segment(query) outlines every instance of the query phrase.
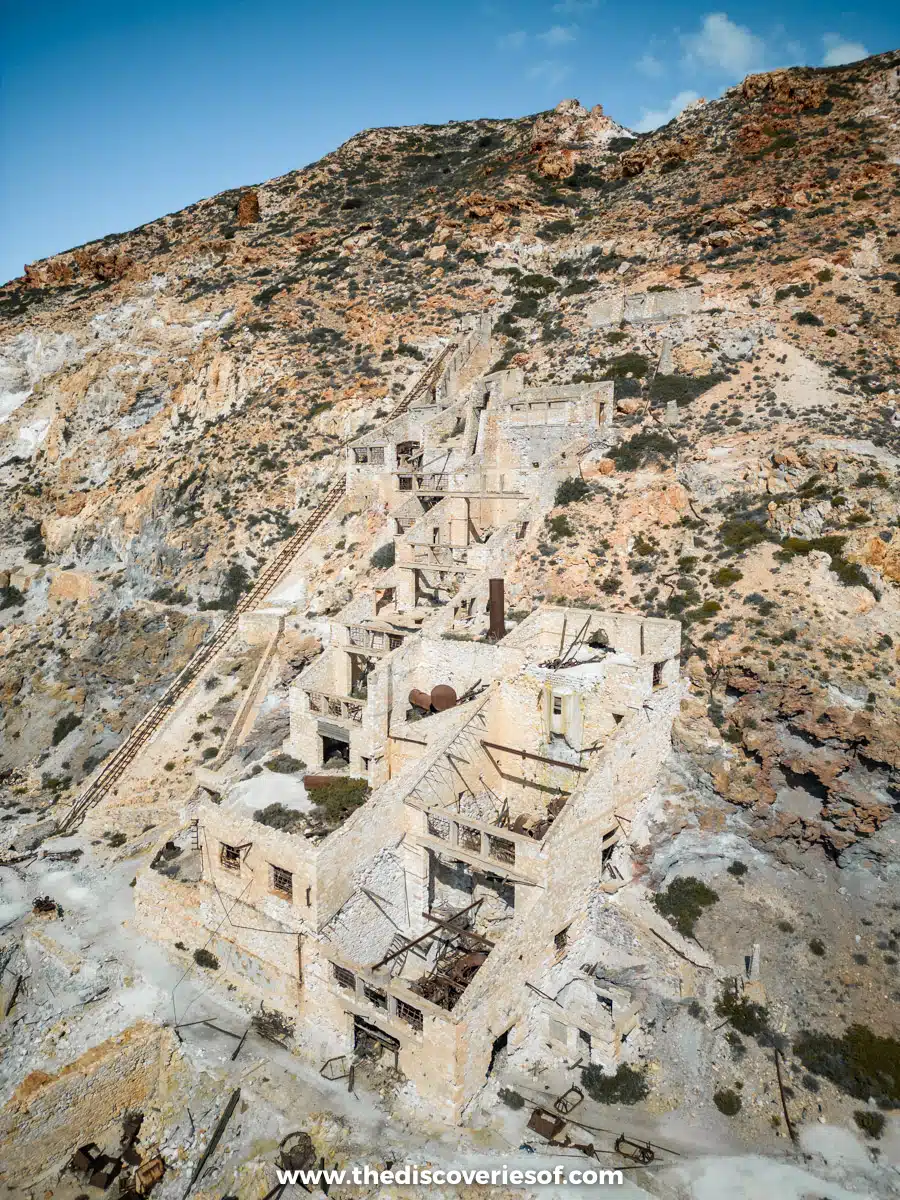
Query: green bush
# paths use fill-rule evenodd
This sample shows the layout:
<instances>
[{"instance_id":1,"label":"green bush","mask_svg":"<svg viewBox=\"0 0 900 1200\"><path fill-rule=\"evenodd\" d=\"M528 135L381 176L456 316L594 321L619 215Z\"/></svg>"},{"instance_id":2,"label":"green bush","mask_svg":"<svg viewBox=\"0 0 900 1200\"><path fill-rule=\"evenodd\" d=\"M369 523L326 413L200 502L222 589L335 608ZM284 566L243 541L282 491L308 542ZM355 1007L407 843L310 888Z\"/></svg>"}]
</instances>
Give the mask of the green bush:
<instances>
[{"instance_id":1,"label":"green bush","mask_svg":"<svg viewBox=\"0 0 900 1200\"><path fill-rule=\"evenodd\" d=\"M376 549L370 557L370 562L372 566L378 569L386 569L393 566L395 561L395 548L393 540Z\"/></svg>"},{"instance_id":2,"label":"green bush","mask_svg":"<svg viewBox=\"0 0 900 1200\"><path fill-rule=\"evenodd\" d=\"M814 550L823 552L829 555L831 559L830 568L837 576L843 586L862 586L871 591L872 587L860 565L845 558L843 548L847 540L844 536L832 534L812 539L787 537L782 540L781 548L775 556L781 561L790 561L794 556L807 554Z\"/></svg>"},{"instance_id":3,"label":"green bush","mask_svg":"<svg viewBox=\"0 0 900 1200\"><path fill-rule=\"evenodd\" d=\"M855 1124L868 1136L874 1139L880 1139L885 1126L885 1118L882 1114L868 1110L858 1110L853 1113Z\"/></svg>"},{"instance_id":4,"label":"green bush","mask_svg":"<svg viewBox=\"0 0 900 1200\"><path fill-rule=\"evenodd\" d=\"M217 970L220 964L218 958L212 953L204 948L199 948L194 951L193 955L194 961L200 966L212 970Z\"/></svg>"},{"instance_id":5,"label":"green bush","mask_svg":"<svg viewBox=\"0 0 900 1200\"><path fill-rule=\"evenodd\" d=\"M207 602L200 602L198 606L201 610L223 609L231 611L235 608L241 596L247 589L250 583L250 576L246 569L240 564L232 564L225 573L218 599Z\"/></svg>"},{"instance_id":6,"label":"green bush","mask_svg":"<svg viewBox=\"0 0 900 1200\"><path fill-rule=\"evenodd\" d=\"M13 608L22 606L25 602L25 598L21 591L14 586L10 585L0 589L0 611L7 608Z\"/></svg>"},{"instance_id":7,"label":"green bush","mask_svg":"<svg viewBox=\"0 0 900 1200\"><path fill-rule=\"evenodd\" d=\"M764 1045L772 1045L773 1035L768 1020L768 1013L765 1007L750 1001L744 996L739 996L734 992L724 988L716 1003L715 1010L717 1015L727 1021L733 1029L747 1037L752 1037Z\"/></svg>"},{"instance_id":8,"label":"green bush","mask_svg":"<svg viewBox=\"0 0 900 1200\"><path fill-rule=\"evenodd\" d=\"M615 463L618 470L633 471L648 463L667 464L673 459L677 452L677 445L670 437L652 430L647 430L636 433L626 440L620 443L609 452L609 456Z\"/></svg>"},{"instance_id":9,"label":"green bush","mask_svg":"<svg viewBox=\"0 0 900 1200\"><path fill-rule=\"evenodd\" d=\"M731 1117L736 1115L740 1110L742 1106L742 1102L740 1096L733 1089L720 1089L715 1092L713 1098L715 1104L719 1111L725 1115Z\"/></svg>"},{"instance_id":10,"label":"green bush","mask_svg":"<svg viewBox=\"0 0 900 1200\"><path fill-rule=\"evenodd\" d=\"M801 311L794 314L792 319L799 325L808 326L821 326L824 324L823 320L814 314L808 311Z\"/></svg>"},{"instance_id":11,"label":"green bush","mask_svg":"<svg viewBox=\"0 0 900 1200\"><path fill-rule=\"evenodd\" d=\"M900 1042L895 1038L878 1036L865 1026L854 1024L840 1037L818 1032L803 1031L794 1042L793 1051L809 1072L828 1079L843 1092L861 1100L874 1099L881 1107L897 1107L900 1103Z\"/></svg>"},{"instance_id":12,"label":"green bush","mask_svg":"<svg viewBox=\"0 0 900 1200\"><path fill-rule=\"evenodd\" d=\"M649 359L637 352L631 351L611 359L606 365L606 369L603 378L608 379L624 378L627 374L638 378L642 378L646 375L649 368Z\"/></svg>"},{"instance_id":13,"label":"green bush","mask_svg":"<svg viewBox=\"0 0 900 1200\"><path fill-rule=\"evenodd\" d=\"M666 890L657 894L653 899L654 905L659 913L665 917L683 936L690 937L694 936L694 925L705 909L719 900L717 893L695 877L685 876L672 881Z\"/></svg>"},{"instance_id":14,"label":"green bush","mask_svg":"<svg viewBox=\"0 0 900 1200\"><path fill-rule=\"evenodd\" d=\"M336 777L326 784L313 790L310 795L315 804L316 814L330 824L340 824L358 808L364 804L370 792L366 780L346 777Z\"/></svg>"},{"instance_id":15,"label":"green bush","mask_svg":"<svg viewBox=\"0 0 900 1200\"><path fill-rule=\"evenodd\" d=\"M591 493L591 488L581 477L572 477L561 482L557 487L553 504L558 507L581 501L588 497Z\"/></svg>"},{"instance_id":16,"label":"green bush","mask_svg":"<svg viewBox=\"0 0 900 1200\"><path fill-rule=\"evenodd\" d=\"M607 1104L623 1104L632 1105L646 1098L649 1092L645 1071L641 1069L636 1069L626 1064L621 1064L613 1076L607 1076L599 1065L590 1065L582 1069L582 1082L588 1095L597 1102Z\"/></svg>"},{"instance_id":17,"label":"green bush","mask_svg":"<svg viewBox=\"0 0 900 1200\"><path fill-rule=\"evenodd\" d=\"M738 581L743 577L743 573L735 567L726 566L714 572L710 577L710 581L713 585L722 587L727 586Z\"/></svg>"},{"instance_id":18,"label":"green bush","mask_svg":"<svg viewBox=\"0 0 900 1200\"><path fill-rule=\"evenodd\" d=\"M285 774L292 774L305 769L306 765L303 761L298 759L287 753L279 753L265 763L266 768L270 771Z\"/></svg>"},{"instance_id":19,"label":"green bush","mask_svg":"<svg viewBox=\"0 0 900 1200\"><path fill-rule=\"evenodd\" d=\"M557 538L562 538L574 536L575 530L570 523L566 515L562 514L547 519L547 527L552 535Z\"/></svg>"},{"instance_id":20,"label":"green bush","mask_svg":"<svg viewBox=\"0 0 900 1200\"><path fill-rule=\"evenodd\" d=\"M748 869L745 863L739 860L734 860L727 868L728 873L736 877L741 877L746 874Z\"/></svg>"},{"instance_id":21,"label":"green bush","mask_svg":"<svg viewBox=\"0 0 900 1200\"><path fill-rule=\"evenodd\" d=\"M55 747L73 730L81 725L83 719L74 713L70 713L58 720L54 727L51 738L51 744Z\"/></svg>"},{"instance_id":22,"label":"green bush","mask_svg":"<svg viewBox=\"0 0 900 1200\"><path fill-rule=\"evenodd\" d=\"M290 833L298 832L306 829L306 822L302 813L289 808L278 802L274 802L254 812L254 820L259 823L275 829Z\"/></svg>"},{"instance_id":23,"label":"green bush","mask_svg":"<svg viewBox=\"0 0 900 1200\"><path fill-rule=\"evenodd\" d=\"M524 1106L525 1102L524 1098L515 1090L508 1088L500 1088L498 1092L498 1096L502 1103L511 1109L518 1110Z\"/></svg>"},{"instance_id":24,"label":"green bush","mask_svg":"<svg viewBox=\"0 0 900 1200\"><path fill-rule=\"evenodd\" d=\"M727 548L738 551L746 550L759 543L776 540L760 521L751 519L739 518L733 518L723 522L718 531L720 539Z\"/></svg>"}]
</instances>

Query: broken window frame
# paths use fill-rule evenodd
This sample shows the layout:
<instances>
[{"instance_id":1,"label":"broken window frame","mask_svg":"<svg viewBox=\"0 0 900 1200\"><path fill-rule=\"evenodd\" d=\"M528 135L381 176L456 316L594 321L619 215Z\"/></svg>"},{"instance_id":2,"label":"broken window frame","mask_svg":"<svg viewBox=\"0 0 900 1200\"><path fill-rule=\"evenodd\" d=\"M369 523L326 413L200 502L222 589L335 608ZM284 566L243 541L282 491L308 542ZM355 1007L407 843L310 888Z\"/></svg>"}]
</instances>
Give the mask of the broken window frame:
<instances>
[{"instance_id":1,"label":"broken window frame","mask_svg":"<svg viewBox=\"0 0 900 1200\"><path fill-rule=\"evenodd\" d=\"M554 945L555 949L558 954L564 953L569 944L569 932L571 928L571 922L554 934Z\"/></svg>"},{"instance_id":2,"label":"broken window frame","mask_svg":"<svg viewBox=\"0 0 900 1200\"><path fill-rule=\"evenodd\" d=\"M240 873L241 865L241 852L240 847L222 842L220 842L219 859L219 864L222 869L230 871Z\"/></svg>"},{"instance_id":3,"label":"broken window frame","mask_svg":"<svg viewBox=\"0 0 900 1200\"><path fill-rule=\"evenodd\" d=\"M422 1011L407 1003L399 998L395 998L395 1015L397 1019L402 1021L418 1032L422 1032L424 1023Z\"/></svg>"},{"instance_id":4,"label":"broken window frame","mask_svg":"<svg viewBox=\"0 0 900 1200\"><path fill-rule=\"evenodd\" d=\"M356 993L356 977L353 972L337 963L331 960L332 978L340 988Z\"/></svg>"},{"instance_id":5,"label":"broken window frame","mask_svg":"<svg viewBox=\"0 0 900 1200\"><path fill-rule=\"evenodd\" d=\"M388 1007L388 997L387 992L382 989L363 983L363 992L364 998L376 1008L383 1011L387 1011Z\"/></svg>"},{"instance_id":6,"label":"broken window frame","mask_svg":"<svg viewBox=\"0 0 900 1200\"><path fill-rule=\"evenodd\" d=\"M270 891L282 899L293 900L293 872L270 863Z\"/></svg>"}]
</instances>

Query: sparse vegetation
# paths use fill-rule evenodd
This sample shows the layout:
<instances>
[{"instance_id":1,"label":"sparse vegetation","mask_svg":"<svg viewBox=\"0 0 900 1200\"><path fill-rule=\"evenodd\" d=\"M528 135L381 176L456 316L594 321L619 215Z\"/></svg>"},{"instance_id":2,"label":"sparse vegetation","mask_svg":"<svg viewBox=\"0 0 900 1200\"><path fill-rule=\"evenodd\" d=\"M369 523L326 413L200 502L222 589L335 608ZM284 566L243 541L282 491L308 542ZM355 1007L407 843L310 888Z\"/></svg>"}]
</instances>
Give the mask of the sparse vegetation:
<instances>
[{"instance_id":1,"label":"sparse vegetation","mask_svg":"<svg viewBox=\"0 0 900 1200\"><path fill-rule=\"evenodd\" d=\"M742 1104L741 1097L732 1089L726 1088L717 1090L714 1094L713 1099L718 1110L725 1115L731 1117L735 1116L741 1110Z\"/></svg>"},{"instance_id":2,"label":"sparse vegetation","mask_svg":"<svg viewBox=\"0 0 900 1200\"><path fill-rule=\"evenodd\" d=\"M562 481L558 486L555 494L554 505L560 507L584 500L591 494L591 488L581 477L574 477Z\"/></svg>"},{"instance_id":3,"label":"sparse vegetation","mask_svg":"<svg viewBox=\"0 0 900 1200\"><path fill-rule=\"evenodd\" d=\"M896 1038L879 1036L861 1023L849 1026L841 1037L814 1031L802 1032L794 1041L793 1051L807 1070L815 1075L829 1079L840 1090L860 1100L874 1099L881 1107L897 1107L900 1103L900 1042Z\"/></svg>"},{"instance_id":4,"label":"sparse vegetation","mask_svg":"<svg viewBox=\"0 0 900 1200\"><path fill-rule=\"evenodd\" d=\"M204 948L198 948L193 953L193 959L198 966L211 970L218 970L220 965L219 960L216 955Z\"/></svg>"},{"instance_id":5,"label":"sparse vegetation","mask_svg":"<svg viewBox=\"0 0 900 1200\"><path fill-rule=\"evenodd\" d=\"M669 437L654 430L639 431L616 446L608 453L619 471L633 471L650 464L667 465L674 459L677 453L677 443Z\"/></svg>"},{"instance_id":6,"label":"sparse vegetation","mask_svg":"<svg viewBox=\"0 0 900 1200\"><path fill-rule=\"evenodd\" d=\"M373 567L377 569L386 569L392 567L395 561L395 549L394 542L392 541L385 544L374 551L370 557L370 562Z\"/></svg>"},{"instance_id":7,"label":"sparse vegetation","mask_svg":"<svg viewBox=\"0 0 900 1200\"><path fill-rule=\"evenodd\" d=\"M599 1065L590 1065L582 1069L581 1079L585 1090L591 1098L600 1103L633 1105L645 1099L649 1093L645 1070L634 1068L626 1064L621 1064L612 1076L605 1074Z\"/></svg>"},{"instance_id":8,"label":"sparse vegetation","mask_svg":"<svg viewBox=\"0 0 900 1200\"><path fill-rule=\"evenodd\" d=\"M654 896L653 901L658 912L665 917L684 937L693 937L695 924L705 909L718 901L718 894L701 881L690 875L674 879L665 890Z\"/></svg>"},{"instance_id":9,"label":"sparse vegetation","mask_svg":"<svg viewBox=\"0 0 900 1200\"><path fill-rule=\"evenodd\" d=\"M883 1114L870 1110L856 1110L853 1115L855 1123L867 1136L873 1139L880 1139L883 1133L886 1121Z\"/></svg>"},{"instance_id":10,"label":"sparse vegetation","mask_svg":"<svg viewBox=\"0 0 900 1200\"><path fill-rule=\"evenodd\" d=\"M265 766L270 771L283 774L293 774L305 769L306 765L303 761L298 759L287 753L282 752L276 755L266 761Z\"/></svg>"},{"instance_id":11,"label":"sparse vegetation","mask_svg":"<svg viewBox=\"0 0 900 1200\"><path fill-rule=\"evenodd\" d=\"M82 724L82 718L74 713L69 713L58 720L54 726L51 737L51 744L55 747L61 743L67 735Z\"/></svg>"}]
</instances>

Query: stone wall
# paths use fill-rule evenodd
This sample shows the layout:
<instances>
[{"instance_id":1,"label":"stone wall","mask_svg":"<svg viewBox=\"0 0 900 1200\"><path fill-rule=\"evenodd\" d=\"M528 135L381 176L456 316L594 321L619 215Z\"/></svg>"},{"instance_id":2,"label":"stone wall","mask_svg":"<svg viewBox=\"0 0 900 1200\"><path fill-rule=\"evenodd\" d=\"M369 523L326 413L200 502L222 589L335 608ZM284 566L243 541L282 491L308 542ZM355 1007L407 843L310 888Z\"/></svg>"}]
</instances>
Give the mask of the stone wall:
<instances>
[{"instance_id":1,"label":"stone wall","mask_svg":"<svg viewBox=\"0 0 900 1200\"><path fill-rule=\"evenodd\" d=\"M182 1079L177 1041L171 1029L141 1022L97 1046L54 1074L37 1071L27 1076L0 1113L1 1178L17 1189L25 1189L49 1169L61 1166L79 1146L92 1140L101 1141L105 1132L120 1121L127 1110L146 1110L159 1106L176 1091Z\"/></svg>"},{"instance_id":2,"label":"stone wall","mask_svg":"<svg viewBox=\"0 0 900 1200\"><path fill-rule=\"evenodd\" d=\"M624 321L635 324L661 322L698 312L702 302L702 287L690 287L666 291L627 294L621 291L607 293L592 304L588 310L588 322L595 327L606 327L620 324Z\"/></svg>"}]
</instances>

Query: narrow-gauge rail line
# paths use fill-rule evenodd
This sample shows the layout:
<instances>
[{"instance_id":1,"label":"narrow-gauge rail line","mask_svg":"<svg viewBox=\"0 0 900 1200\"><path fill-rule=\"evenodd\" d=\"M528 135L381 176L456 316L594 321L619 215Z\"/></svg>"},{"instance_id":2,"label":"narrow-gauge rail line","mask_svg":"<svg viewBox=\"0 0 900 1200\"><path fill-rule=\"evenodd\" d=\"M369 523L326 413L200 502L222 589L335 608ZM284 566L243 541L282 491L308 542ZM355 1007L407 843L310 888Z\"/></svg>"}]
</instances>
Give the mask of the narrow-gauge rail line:
<instances>
[{"instance_id":1,"label":"narrow-gauge rail line","mask_svg":"<svg viewBox=\"0 0 900 1200\"><path fill-rule=\"evenodd\" d=\"M235 608L201 645L162 695L110 756L85 790L81 793L59 825L59 834L69 833L79 826L88 810L102 801L119 781L146 744L168 718L175 707L210 663L235 634L242 614L258 606L285 574L292 562L345 495L346 484L343 478L332 486L298 531L287 540L273 559L266 565L249 592L240 599ZM404 413L418 397L437 382L447 359L458 345L452 341L441 352L406 395L385 418L386 423ZM349 439L337 448L342 451L353 439Z\"/></svg>"}]
</instances>

